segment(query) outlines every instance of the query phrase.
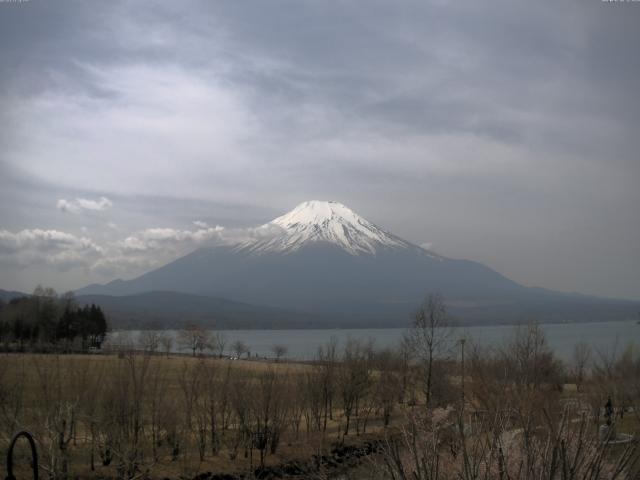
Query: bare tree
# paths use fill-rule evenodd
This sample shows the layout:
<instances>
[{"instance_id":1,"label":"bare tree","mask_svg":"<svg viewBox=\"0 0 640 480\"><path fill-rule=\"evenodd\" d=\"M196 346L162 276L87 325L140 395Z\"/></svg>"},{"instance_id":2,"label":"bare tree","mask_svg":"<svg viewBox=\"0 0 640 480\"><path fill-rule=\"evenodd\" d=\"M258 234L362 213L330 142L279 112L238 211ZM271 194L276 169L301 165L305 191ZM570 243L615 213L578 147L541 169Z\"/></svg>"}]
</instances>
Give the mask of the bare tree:
<instances>
[{"instance_id":1,"label":"bare tree","mask_svg":"<svg viewBox=\"0 0 640 480\"><path fill-rule=\"evenodd\" d=\"M594 409L594 415L598 418L602 406L607 398L611 399L616 408L616 415L623 416L627 407L632 406L636 417L640 419L640 409L636 407L640 404L640 350L631 342L627 347L621 350L616 345L614 349L608 352L599 350L597 357L593 363L591 388L588 396Z\"/></svg>"},{"instance_id":2,"label":"bare tree","mask_svg":"<svg viewBox=\"0 0 640 480\"><path fill-rule=\"evenodd\" d=\"M260 465L264 467L264 460L267 453L276 454L283 428L287 425L288 413L285 391L285 386L288 380L286 374L278 374L274 369L270 369L260 375L254 388L254 394L250 396L249 409L251 440L251 449L256 448L260 455Z\"/></svg>"},{"instance_id":3,"label":"bare tree","mask_svg":"<svg viewBox=\"0 0 640 480\"><path fill-rule=\"evenodd\" d=\"M215 355L216 353L220 359L223 357L225 348L227 343L226 337L220 332L216 332L212 339L211 338L210 347Z\"/></svg>"},{"instance_id":4,"label":"bare tree","mask_svg":"<svg viewBox=\"0 0 640 480\"><path fill-rule=\"evenodd\" d=\"M402 354L397 354L390 350L383 350L374 356L374 366L378 373L375 379L374 392L374 401L379 410L382 412L383 424L386 429L389 425L394 406L399 398L398 391L401 387L401 379L399 374L402 370Z\"/></svg>"},{"instance_id":5,"label":"bare tree","mask_svg":"<svg viewBox=\"0 0 640 480\"><path fill-rule=\"evenodd\" d=\"M228 447L230 460L235 460L241 446L244 450L244 457L247 458L252 451L252 434L250 422L250 406L251 400L255 395L255 385L247 379L246 371L241 373L237 370L234 375L229 378L229 388L230 394L229 403L234 415L233 421L235 428L230 430L232 434L228 439L229 443Z\"/></svg>"},{"instance_id":6,"label":"bare tree","mask_svg":"<svg viewBox=\"0 0 640 480\"><path fill-rule=\"evenodd\" d=\"M539 389L542 383L559 383L561 367L548 344L544 331L535 323L517 327L513 339L502 352L505 364L509 367L512 377L512 381L521 386L535 390Z\"/></svg>"},{"instance_id":7,"label":"bare tree","mask_svg":"<svg viewBox=\"0 0 640 480\"><path fill-rule=\"evenodd\" d=\"M338 358L337 353L338 339L333 335L326 345L318 347L317 362L320 368L320 376L322 388L322 394L324 418L323 423L323 430L326 431L328 419L333 419L333 401L336 388L336 366Z\"/></svg>"},{"instance_id":8,"label":"bare tree","mask_svg":"<svg viewBox=\"0 0 640 480\"><path fill-rule=\"evenodd\" d=\"M572 362L573 363L571 372L577 387L579 389L584 380L587 373L587 369L591 356L591 347L585 342L579 342L574 347Z\"/></svg>"},{"instance_id":9,"label":"bare tree","mask_svg":"<svg viewBox=\"0 0 640 480\"><path fill-rule=\"evenodd\" d=\"M168 358L171 352L173 344L173 337L166 332L163 332L160 337L160 345L161 345L164 352L167 357Z\"/></svg>"},{"instance_id":10,"label":"bare tree","mask_svg":"<svg viewBox=\"0 0 640 480\"><path fill-rule=\"evenodd\" d=\"M411 345L415 354L421 361L423 372L424 391L427 405L430 405L433 395L432 386L433 388L434 367L435 361L438 356L443 354L447 347L450 333L447 310L442 295L438 294L430 294L415 313L413 326L410 332Z\"/></svg>"},{"instance_id":11,"label":"bare tree","mask_svg":"<svg viewBox=\"0 0 640 480\"><path fill-rule=\"evenodd\" d=\"M280 344L276 344L271 347L272 354L273 353L274 354L276 358L276 362L277 362L283 357L287 354L288 350L286 346Z\"/></svg>"},{"instance_id":12,"label":"bare tree","mask_svg":"<svg viewBox=\"0 0 640 480\"><path fill-rule=\"evenodd\" d=\"M26 357L21 357L19 366L16 364L10 366L15 370L11 369L7 358L8 354L3 354L0 358L0 441L7 444L10 440L12 435L18 428L22 419L25 397L26 382L24 381Z\"/></svg>"},{"instance_id":13,"label":"bare tree","mask_svg":"<svg viewBox=\"0 0 640 480\"><path fill-rule=\"evenodd\" d=\"M303 415L305 419L306 429L307 435L312 431L320 431L323 411L323 407L325 403L324 398L323 371L317 370L308 371L304 373L298 387L302 392L304 405L303 406Z\"/></svg>"},{"instance_id":14,"label":"bare tree","mask_svg":"<svg viewBox=\"0 0 640 480\"><path fill-rule=\"evenodd\" d=\"M209 333L201 326L194 324L187 324L184 329L179 331L178 340L181 347L192 351L192 355L195 357L197 352L202 353L207 347L209 343Z\"/></svg>"},{"instance_id":15,"label":"bare tree","mask_svg":"<svg viewBox=\"0 0 640 480\"><path fill-rule=\"evenodd\" d=\"M204 417L208 423L209 435L209 441L212 455L216 455L220 446L219 431L220 419L221 415L220 408L220 399L225 395L224 390L226 386L221 380L218 364L212 361L208 361L204 366L204 388L205 392L204 399Z\"/></svg>"},{"instance_id":16,"label":"bare tree","mask_svg":"<svg viewBox=\"0 0 640 480\"><path fill-rule=\"evenodd\" d=\"M366 393L370 385L371 375L369 358L367 348L357 341L350 338L345 345L343 359L338 371L338 386L341 397L343 413L345 420L344 435L348 435L350 430L351 420L355 415L357 432L359 435L359 412L360 402Z\"/></svg>"},{"instance_id":17,"label":"bare tree","mask_svg":"<svg viewBox=\"0 0 640 480\"><path fill-rule=\"evenodd\" d=\"M159 362L155 362L150 364L148 384L147 416L151 438L152 455L154 462L159 462L159 454L158 447L161 442L161 429L162 417L166 412L171 410L169 407L169 400L166 394L168 386L168 380L167 369Z\"/></svg>"},{"instance_id":18,"label":"bare tree","mask_svg":"<svg viewBox=\"0 0 640 480\"><path fill-rule=\"evenodd\" d=\"M147 415L145 400L149 383L149 368L151 357L147 355L138 355L130 351L123 354L123 358L117 361L105 379L108 383L104 389L104 397L101 406L101 418L99 422L100 448L100 455L105 466L115 462L118 478L132 479L144 473L154 463L153 458L145 459L144 453L145 427L145 422Z\"/></svg>"},{"instance_id":19,"label":"bare tree","mask_svg":"<svg viewBox=\"0 0 640 480\"><path fill-rule=\"evenodd\" d=\"M468 403L475 408L466 425L459 420L456 428L456 409L410 410L399 434L390 435L381 455L388 478L422 480L454 479L476 480L493 478L552 479L575 480L587 478L628 479L637 478L638 450L640 443L634 441L615 449L608 447L588 425L591 420L578 402L562 405L557 383L562 377L561 366L546 343L543 331L536 324L517 328L514 338L503 347L481 349L473 347L464 360L470 371ZM609 379L615 371L616 360L606 360L601 368ZM614 389L621 384L618 379L605 386L605 394ZM629 370L625 377L634 379L634 372ZM638 360L635 377L639 377L640 365Z\"/></svg>"},{"instance_id":20,"label":"bare tree","mask_svg":"<svg viewBox=\"0 0 640 480\"><path fill-rule=\"evenodd\" d=\"M557 421L550 419L537 425L537 435L528 442L519 440L520 432L508 429L509 415L505 412L494 417L486 418L479 426L483 429L479 435L462 431L452 432L450 426L452 422L450 416L437 417L431 413L418 412L409 417L399 435L388 438L381 451L381 468L389 479L437 480L542 479L580 480L585 479L610 479L629 480L637 477L638 443L632 442L616 450L608 449L587 426L587 419L583 417L574 418L574 412L566 410Z\"/></svg>"},{"instance_id":21,"label":"bare tree","mask_svg":"<svg viewBox=\"0 0 640 480\"><path fill-rule=\"evenodd\" d=\"M399 343L398 349L398 353L400 361L399 365L401 382L400 381L399 399L400 403L407 403L411 406L415 405L416 401L415 386L415 382L412 377L413 377L415 373L412 367L413 354L412 337L408 331L402 337Z\"/></svg>"},{"instance_id":22,"label":"bare tree","mask_svg":"<svg viewBox=\"0 0 640 480\"><path fill-rule=\"evenodd\" d=\"M245 353L248 352L248 348L246 344L242 341L240 340L236 340L231 346L232 351L233 351L238 359Z\"/></svg>"},{"instance_id":23,"label":"bare tree","mask_svg":"<svg viewBox=\"0 0 640 480\"><path fill-rule=\"evenodd\" d=\"M161 333L157 331L148 330L140 333L138 339L138 343L141 348L147 353L153 354L160 348Z\"/></svg>"},{"instance_id":24,"label":"bare tree","mask_svg":"<svg viewBox=\"0 0 640 480\"><path fill-rule=\"evenodd\" d=\"M46 439L42 466L52 478L67 478L69 465L69 448L76 429L79 406L79 398L75 395L67 395L67 386L74 377L65 367L66 363L57 357L45 361L41 358L35 357L33 361L37 374L37 382L39 389L39 397L43 404L43 408L38 409L38 429L36 433L41 439Z\"/></svg>"}]
</instances>

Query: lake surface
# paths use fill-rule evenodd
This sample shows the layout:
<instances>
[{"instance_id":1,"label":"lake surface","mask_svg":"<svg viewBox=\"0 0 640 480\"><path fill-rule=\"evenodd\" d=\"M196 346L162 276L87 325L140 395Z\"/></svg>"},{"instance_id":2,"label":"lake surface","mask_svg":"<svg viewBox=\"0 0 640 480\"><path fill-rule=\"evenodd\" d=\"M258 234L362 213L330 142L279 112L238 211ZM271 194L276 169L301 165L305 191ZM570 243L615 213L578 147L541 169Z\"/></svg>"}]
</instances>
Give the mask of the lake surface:
<instances>
[{"instance_id":1,"label":"lake surface","mask_svg":"<svg viewBox=\"0 0 640 480\"><path fill-rule=\"evenodd\" d=\"M231 345L236 341L240 340L248 346L252 356L273 357L271 349L275 345L283 345L288 349L287 359L309 360L314 358L319 346L327 344L333 336L337 339L339 352L349 338L367 341L372 339L376 348L394 347L398 345L406 329L390 329L315 329L293 330L218 330L223 334L226 341L226 354L231 354ZM640 325L634 320L627 321L592 323L541 324L549 345L562 360L570 361L576 344L583 341L588 344L596 351L604 352L621 351L632 341L640 347ZM456 341L463 337L481 346L499 346L512 338L517 327L509 325L489 326L458 327L452 329L451 340ZM166 331L177 340L178 330ZM134 338L140 332L133 331L126 333ZM174 350L179 351L178 343L174 340Z\"/></svg>"}]
</instances>

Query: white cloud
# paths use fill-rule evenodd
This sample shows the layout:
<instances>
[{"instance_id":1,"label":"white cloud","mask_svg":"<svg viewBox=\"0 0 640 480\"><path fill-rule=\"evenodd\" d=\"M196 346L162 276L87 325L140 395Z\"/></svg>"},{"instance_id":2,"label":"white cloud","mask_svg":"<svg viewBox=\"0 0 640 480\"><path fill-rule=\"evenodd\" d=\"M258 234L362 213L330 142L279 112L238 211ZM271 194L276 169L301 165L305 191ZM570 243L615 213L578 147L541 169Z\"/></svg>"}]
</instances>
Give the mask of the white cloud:
<instances>
[{"instance_id":1,"label":"white cloud","mask_svg":"<svg viewBox=\"0 0 640 480\"><path fill-rule=\"evenodd\" d=\"M81 209L75 204L64 199L59 199L56 205L56 208L66 213L79 213Z\"/></svg>"},{"instance_id":2,"label":"white cloud","mask_svg":"<svg viewBox=\"0 0 640 480\"><path fill-rule=\"evenodd\" d=\"M86 235L89 230L85 227L81 227L82 237L58 230L34 229L27 229L16 232L0 229L0 264L20 269L36 266L48 267L56 271L64 271L72 269L80 269L102 278L118 275L130 278L169 262L202 246L211 245L234 244L254 238L264 238L277 234L281 229L267 225L253 228L227 229L219 225L202 227L205 223L197 222L202 226L192 230L161 227L143 229L122 239L105 240L100 245Z\"/></svg>"},{"instance_id":3,"label":"white cloud","mask_svg":"<svg viewBox=\"0 0 640 480\"><path fill-rule=\"evenodd\" d=\"M84 209L91 210L99 210L97 211L105 210L112 207L113 203L105 197L99 197L101 198L97 201L86 199L79 198L75 200L79 206Z\"/></svg>"},{"instance_id":4,"label":"white cloud","mask_svg":"<svg viewBox=\"0 0 640 480\"><path fill-rule=\"evenodd\" d=\"M122 275L129 276L132 274L138 274L153 268L159 266L158 260L151 257L120 254L114 254L102 258L95 262L91 267L92 272L102 276L109 277L113 275Z\"/></svg>"},{"instance_id":5,"label":"white cloud","mask_svg":"<svg viewBox=\"0 0 640 480\"><path fill-rule=\"evenodd\" d=\"M256 227L229 229L219 225L212 227L201 221L193 222L199 228L191 230L168 227L147 228L136 232L122 240L109 245L107 249L107 254L92 265L92 271L103 276L121 275L127 277L134 276L167 263L200 247L218 245L233 245L253 239L259 239L271 237L278 234L282 231L280 227L268 224Z\"/></svg>"},{"instance_id":6,"label":"white cloud","mask_svg":"<svg viewBox=\"0 0 640 480\"><path fill-rule=\"evenodd\" d=\"M56 208L66 213L71 213L75 214L80 213L84 210L95 211L103 211L112 207L113 203L107 198L103 196L96 200L77 198L74 200L59 199L56 205Z\"/></svg>"},{"instance_id":7,"label":"white cloud","mask_svg":"<svg viewBox=\"0 0 640 480\"><path fill-rule=\"evenodd\" d=\"M171 228L148 228L126 238L122 243L124 250L142 251L153 250L171 250L180 249L186 246L191 246L198 245L213 240L221 240L224 227L218 226L201 228L194 230L182 230Z\"/></svg>"},{"instance_id":8,"label":"white cloud","mask_svg":"<svg viewBox=\"0 0 640 480\"><path fill-rule=\"evenodd\" d=\"M105 254L104 249L85 236L81 237L57 230L27 229L15 233L5 230L0 230L0 263L23 267L38 264L46 264L64 270L76 267L87 267Z\"/></svg>"},{"instance_id":9,"label":"white cloud","mask_svg":"<svg viewBox=\"0 0 640 480\"><path fill-rule=\"evenodd\" d=\"M209 226L206 222L198 220L192 222L194 225L200 228L205 229L203 228L208 228Z\"/></svg>"}]
</instances>

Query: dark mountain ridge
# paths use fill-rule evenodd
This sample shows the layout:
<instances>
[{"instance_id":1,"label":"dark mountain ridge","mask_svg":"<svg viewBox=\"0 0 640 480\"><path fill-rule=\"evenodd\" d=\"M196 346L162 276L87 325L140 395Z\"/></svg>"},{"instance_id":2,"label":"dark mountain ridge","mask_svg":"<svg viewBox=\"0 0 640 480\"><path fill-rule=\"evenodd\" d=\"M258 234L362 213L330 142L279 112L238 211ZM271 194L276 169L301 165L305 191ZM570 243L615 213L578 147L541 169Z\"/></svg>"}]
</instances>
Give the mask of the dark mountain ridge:
<instances>
[{"instance_id":1,"label":"dark mountain ridge","mask_svg":"<svg viewBox=\"0 0 640 480\"><path fill-rule=\"evenodd\" d=\"M223 329L272 328L311 328L323 325L325 320L309 314L301 313L231 301L213 297L166 291L154 291L124 296L94 295L79 295L76 300L80 305L89 304L99 305L107 314L110 327L116 329L171 329L182 328L185 324L192 323L208 328Z\"/></svg>"}]
</instances>

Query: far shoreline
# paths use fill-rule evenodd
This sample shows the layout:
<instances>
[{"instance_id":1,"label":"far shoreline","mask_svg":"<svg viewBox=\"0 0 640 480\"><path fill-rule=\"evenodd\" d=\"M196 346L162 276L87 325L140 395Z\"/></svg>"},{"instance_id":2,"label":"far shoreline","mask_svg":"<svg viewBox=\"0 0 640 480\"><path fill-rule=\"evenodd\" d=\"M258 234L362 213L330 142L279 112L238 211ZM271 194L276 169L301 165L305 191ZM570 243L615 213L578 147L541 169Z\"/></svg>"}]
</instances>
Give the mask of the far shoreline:
<instances>
[{"instance_id":1,"label":"far shoreline","mask_svg":"<svg viewBox=\"0 0 640 480\"><path fill-rule=\"evenodd\" d=\"M382 325L348 325L337 327L301 326L279 327L257 327L217 328L213 326L202 325L204 329L218 332L231 331L297 331L358 330L386 330L411 329L410 321L406 326ZM452 321L449 327L454 328L473 328L507 326L519 327L531 324L542 325L568 325L591 324L634 323L640 325L640 320L632 318L626 319L598 320L562 321L558 320L536 321L536 320L517 322L484 322L475 324L468 322L459 322ZM145 331L174 331L181 330L181 326L177 325L173 327L151 328L147 326L133 327L123 327L115 328L110 332Z\"/></svg>"}]
</instances>

